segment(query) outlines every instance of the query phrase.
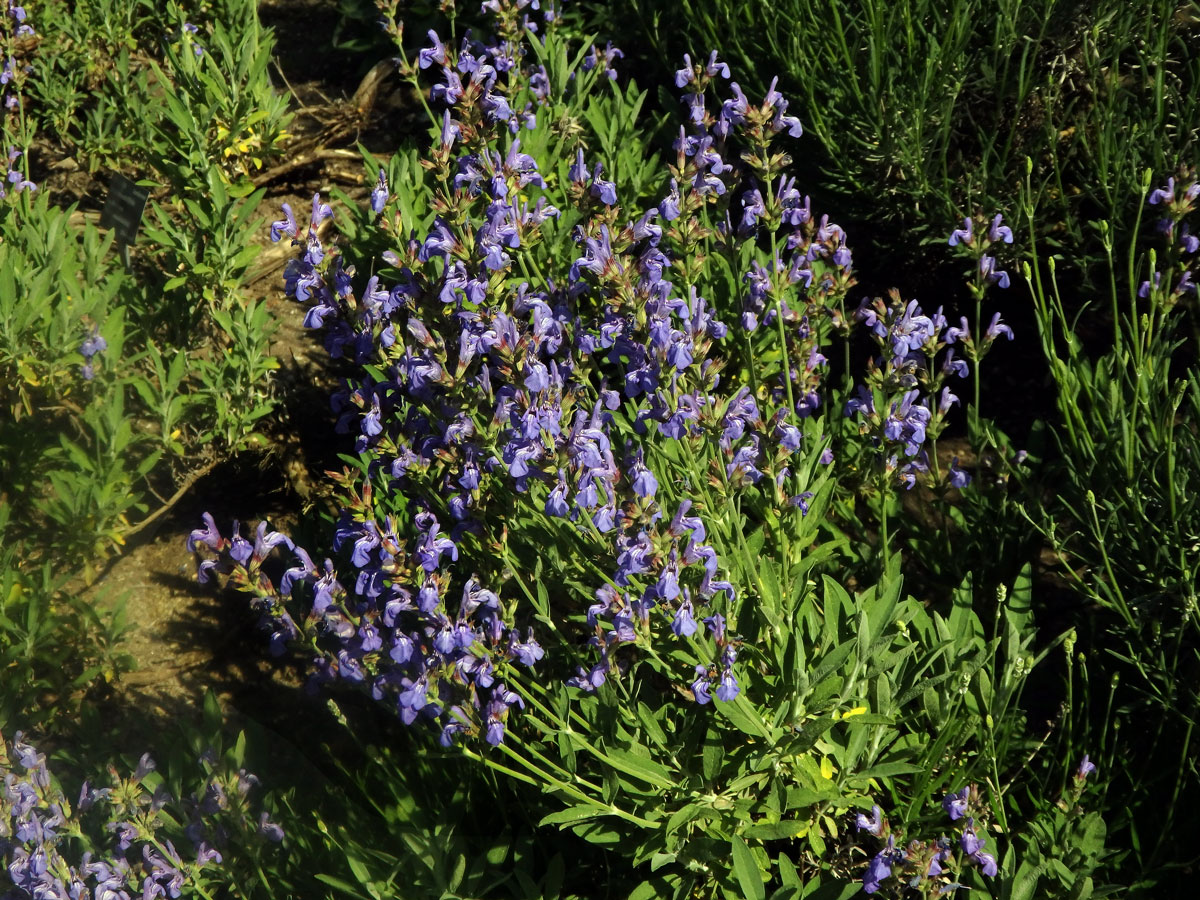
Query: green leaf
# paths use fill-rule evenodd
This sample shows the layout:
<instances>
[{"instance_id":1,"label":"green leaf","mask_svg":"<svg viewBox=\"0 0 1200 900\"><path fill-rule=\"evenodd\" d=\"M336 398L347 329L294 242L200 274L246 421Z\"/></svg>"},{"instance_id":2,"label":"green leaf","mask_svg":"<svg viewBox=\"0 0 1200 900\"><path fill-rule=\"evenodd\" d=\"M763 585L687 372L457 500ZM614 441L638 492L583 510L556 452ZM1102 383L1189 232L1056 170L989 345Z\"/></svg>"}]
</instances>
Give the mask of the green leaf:
<instances>
[{"instance_id":1,"label":"green leaf","mask_svg":"<svg viewBox=\"0 0 1200 900\"><path fill-rule=\"evenodd\" d=\"M1082 827L1077 830L1078 838L1076 845L1080 852L1090 857L1098 856L1103 850L1106 836L1106 825L1100 814L1096 812L1091 812L1084 816L1080 824Z\"/></svg>"},{"instance_id":2,"label":"green leaf","mask_svg":"<svg viewBox=\"0 0 1200 900\"><path fill-rule=\"evenodd\" d=\"M666 852L655 852L651 858L650 865L651 872L656 872L665 866L675 862L677 858L677 854L673 853L665 853Z\"/></svg>"},{"instance_id":3,"label":"green leaf","mask_svg":"<svg viewBox=\"0 0 1200 900\"><path fill-rule=\"evenodd\" d=\"M612 810L603 806L592 804L581 804L573 807L546 815L538 821L538 826L553 825L572 825L595 817L612 814Z\"/></svg>"},{"instance_id":4,"label":"green leaf","mask_svg":"<svg viewBox=\"0 0 1200 900\"><path fill-rule=\"evenodd\" d=\"M819 684L842 665L853 652L857 643L856 639L850 639L840 644L824 656L810 677L811 682L814 686Z\"/></svg>"},{"instance_id":5,"label":"green leaf","mask_svg":"<svg viewBox=\"0 0 1200 900\"><path fill-rule=\"evenodd\" d=\"M369 870L363 862L354 855L346 854L346 860L352 872L361 885L365 885L369 887L372 881Z\"/></svg>"},{"instance_id":6,"label":"green leaf","mask_svg":"<svg viewBox=\"0 0 1200 900\"><path fill-rule=\"evenodd\" d=\"M873 648L879 644L888 628L894 620L896 608L899 602L902 584L899 577L891 577L878 586L878 592L883 595L874 605L871 612L871 619L874 624L871 630L869 645Z\"/></svg>"},{"instance_id":7,"label":"green leaf","mask_svg":"<svg viewBox=\"0 0 1200 900\"><path fill-rule=\"evenodd\" d=\"M763 612L769 622L776 622L781 614L782 604L782 593L778 577L778 567L774 560L764 557L761 561L759 568L760 581L762 589Z\"/></svg>"},{"instance_id":8,"label":"green leaf","mask_svg":"<svg viewBox=\"0 0 1200 900\"><path fill-rule=\"evenodd\" d=\"M897 762L883 763L854 774L852 777L855 782L862 781L872 778L888 778L923 771L923 767L909 763Z\"/></svg>"},{"instance_id":9,"label":"green leaf","mask_svg":"<svg viewBox=\"0 0 1200 900\"><path fill-rule=\"evenodd\" d=\"M715 701L716 710L742 733L756 737L771 738L769 727L763 722L756 709L746 698L744 694L740 694L731 702Z\"/></svg>"},{"instance_id":10,"label":"green leaf","mask_svg":"<svg viewBox=\"0 0 1200 900\"><path fill-rule=\"evenodd\" d=\"M617 769L660 788L673 788L677 786L677 782L667 768L651 759L626 750L618 749L611 749L606 752L607 761Z\"/></svg>"},{"instance_id":11,"label":"green leaf","mask_svg":"<svg viewBox=\"0 0 1200 900\"><path fill-rule=\"evenodd\" d=\"M145 459L141 461L135 471L138 478L143 477L150 472L162 457L164 451L156 450L150 453Z\"/></svg>"},{"instance_id":12,"label":"green leaf","mask_svg":"<svg viewBox=\"0 0 1200 900\"><path fill-rule=\"evenodd\" d=\"M649 738L660 747L667 748L669 740L648 706L644 702L639 702L637 708L638 719Z\"/></svg>"},{"instance_id":13,"label":"green leaf","mask_svg":"<svg viewBox=\"0 0 1200 900\"><path fill-rule=\"evenodd\" d=\"M1041 866L1034 866L1024 861L1018 869L1012 883L1012 889L1008 900L1032 900L1041 872Z\"/></svg>"},{"instance_id":14,"label":"green leaf","mask_svg":"<svg viewBox=\"0 0 1200 900\"><path fill-rule=\"evenodd\" d=\"M870 618L866 609L860 609L856 637L857 657L860 663L866 663L870 660L871 646L871 629Z\"/></svg>"},{"instance_id":15,"label":"green leaf","mask_svg":"<svg viewBox=\"0 0 1200 900\"><path fill-rule=\"evenodd\" d=\"M542 881L542 897L546 900L557 900L561 893L565 874L565 863L561 853L556 853L549 862L546 873ZM456 889L458 885L454 884L451 889Z\"/></svg>"},{"instance_id":16,"label":"green leaf","mask_svg":"<svg viewBox=\"0 0 1200 900\"><path fill-rule=\"evenodd\" d=\"M352 885L338 878L322 873L317 873L315 877L319 881L343 893L353 897L361 898L361 900L369 900L369 898L362 894Z\"/></svg>"},{"instance_id":17,"label":"green leaf","mask_svg":"<svg viewBox=\"0 0 1200 900\"><path fill-rule=\"evenodd\" d=\"M746 837L765 841L787 839L793 838L805 834L809 827L809 822L797 820L785 820L774 823L759 823L748 826L743 832Z\"/></svg>"},{"instance_id":18,"label":"green leaf","mask_svg":"<svg viewBox=\"0 0 1200 900\"><path fill-rule=\"evenodd\" d=\"M786 854L781 852L778 856L777 863L781 883L786 887L794 887L798 888L802 886L798 872L794 864Z\"/></svg>"},{"instance_id":19,"label":"green leaf","mask_svg":"<svg viewBox=\"0 0 1200 900\"><path fill-rule=\"evenodd\" d=\"M807 900L846 900L862 893L862 882L829 882L823 884L811 893L804 895Z\"/></svg>"},{"instance_id":20,"label":"green leaf","mask_svg":"<svg viewBox=\"0 0 1200 900\"><path fill-rule=\"evenodd\" d=\"M501 842L492 845L486 852L485 858L489 865L496 866L502 865L508 857L509 843Z\"/></svg>"},{"instance_id":21,"label":"green leaf","mask_svg":"<svg viewBox=\"0 0 1200 900\"><path fill-rule=\"evenodd\" d=\"M715 781L720 773L724 759L725 752L722 737L714 722L705 734L702 751L702 772L705 780L710 782Z\"/></svg>"},{"instance_id":22,"label":"green leaf","mask_svg":"<svg viewBox=\"0 0 1200 900\"><path fill-rule=\"evenodd\" d=\"M691 803L675 811L668 819L665 830L669 834L691 821L702 816L712 817L714 811L708 803Z\"/></svg>"},{"instance_id":23,"label":"green leaf","mask_svg":"<svg viewBox=\"0 0 1200 900\"><path fill-rule=\"evenodd\" d=\"M830 716L806 722L801 730L786 743L786 752L797 755L805 753L812 748L822 735L836 724Z\"/></svg>"},{"instance_id":24,"label":"green leaf","mask_svg":"<svg viewBox=\"0 0 1200 900\"><path fill-rule=\"evenodd\" d=\"M731 840L731 849L734 874L745 897L751 900L766 900L765 888L757 861L746 842L739 835L734 835Z\"/></svg>"},{"instance_id":25,"label":"green leaf","mask_svg":"<svg viewBox=\"0 0 1200 900\"><path fill-rule=\"evenodd\" d=\"M785 807L788 811L812 807L819 803L837 800L841 797L835 790L820 791L797 787L789 787L786 792Z\"/></svg>"}]
</instances>

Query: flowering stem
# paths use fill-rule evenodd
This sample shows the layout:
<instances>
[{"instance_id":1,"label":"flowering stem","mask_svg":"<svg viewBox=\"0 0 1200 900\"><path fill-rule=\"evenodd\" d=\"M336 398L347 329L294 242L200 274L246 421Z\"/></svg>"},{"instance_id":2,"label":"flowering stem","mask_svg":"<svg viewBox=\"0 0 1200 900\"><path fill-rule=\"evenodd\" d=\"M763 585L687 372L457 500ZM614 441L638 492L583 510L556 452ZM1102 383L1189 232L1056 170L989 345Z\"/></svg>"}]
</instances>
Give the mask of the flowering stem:
<instances>
[{"instance_id":1,"label":"flowering stem","mask_svg":"<svg viewBox=\"0 0 1200 900\"><path fill-rule=\"evenodd\" d=\"M741 329L744 348L746 356L746 368L749 375L750 386L752 394L756 399L758 395L758 385L753 349L750 338L750 332L745 329Z\"/></svg>"},{"instance_id":2,"label":"flowering stem","mask_svg":"<svg viewBox=\"0 0 1200 900\"><path fill-rule=\"evenodd\" d=\"M411 69L407 56L402 46L398 45L402 66L407 70L412 72L411 76L407 79L414 88L419 100L427 115L432 126L438 126L439 120L433 112L427 101L425 91L421 85L415 70Z\"/></svg>"},{"instance_id":3,"label":"flowering stem","mask_svg":"<svg viewBox=\"0 0 1200 900\"><path fill-rule=\"evenodd\" d=\"M789 424L796 411L792 386L792 371L786 333L783 318L783 305L782 288L776 296L776 317L780 343L780 350L783 367L783 374L788 404L788 414L785 420ZM778 274L776 268L779 261L777 235L773 226L771 232L771 248L772 287L775 287L775 279ZM774 209L774 195L772 183L768 177L766 185L767 193L767 209ZM766 152L764 143L763 153L764 157Z\"/></svg>"},{"instance_id":4,"label":"flowering stem","mask_svg":"<svg viewBox=\"0 0 1200 900\"><path fill-rule=\"evenodd\" d=\"M981 351L982 345L981 321L982 309L982 284L975 300L974 343L975 353L973 379L973 404L977 417L980 412L981 367L982 357Z\"/></svg>"}]
</instances>

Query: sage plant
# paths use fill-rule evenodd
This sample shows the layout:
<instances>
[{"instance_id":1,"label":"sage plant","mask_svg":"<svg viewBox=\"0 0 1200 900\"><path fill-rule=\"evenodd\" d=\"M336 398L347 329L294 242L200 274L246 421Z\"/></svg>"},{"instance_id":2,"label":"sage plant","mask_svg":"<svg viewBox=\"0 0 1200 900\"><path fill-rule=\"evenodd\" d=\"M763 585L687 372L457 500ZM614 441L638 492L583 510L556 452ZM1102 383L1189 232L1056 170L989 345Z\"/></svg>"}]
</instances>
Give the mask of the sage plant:
<instances>
[{"instance_id":1,"label":"sage plant","mask_svg":"<svg viewBox=\"0 0 1200 900\"><path fill-rule=\"evenodd\" d=\"M497 589L514 572L508 546L512 505L589 546L593 596L573 609L584 624L568 684L589 693L629 667L632 647L652 647L658 640L708 641L707 659L697 660L680 682L699 702L737 697L734 585L726 579L695 500L663 497L662 445L679 442L694 459L716 451L709 474L723 495L768 484L771 501L799 516L809 496L794 485L788 460L810 450L797 425L818 408L828 303L852 282L844 232L827 221L813 222L809 206L782 171L787 156L770 148L778 137L800 135L800 126L776 91L753 107L735 83L715 114L706 107L705 92L725 69L716 58L679 74L691 123L680 130L665 196L657 205L624 219L615 185L578 145L555 193L522 141L557 101L545 94L512 18L524 4L500 4L497 44L444 44L436 34L403 73L434 77L430 97L443 107L426 167L433 177L436 213L423 235L413 233L383 260L397 275L389 285L378 273L356 293L351 271L317 231L334 210L317 196L303 230L289 206L271 228L272 239L289 238L304 251L285 271L287 293L308 306L306 326L322 329L330 356L353 360L363 372L332 397L339 430L351 433L366 466L360 476L345 473L347 496L332 542L350 567L317 566L303 549L277 586L261 573L269 548L291 542L260 527L254 545L237 532L224 538L211 520L188 541L219 553L202 571L220 568L254 593L278 647L303 635L315 644L314 681L356 683L393 707L403 721L436 720L446 743L465 733L499 744L510 715L526 706L511 684L545 657L534 621L556 630L566 610L543 608L527 584L520 587L531 610ZM775 246L773 272L752 261L741 311L744 333L769 325L789 366L761 374L766 394L722 379L728 364L757 365L742 346L726 349L729 330L691 272L704 239L735 259L766 234ZM737 197L741 222L704 223L720 197ZM390 191L382 172L370 197L373 213L387 218ZM562 246L564 218L577 248L570 258L536 252L540 245ZM302 586L311 598L310 611L299 619L288 612L291 593ZM610 48L578 73L610 68L617 56ZM678 267L686 289L666 279ZM794 285L816 286L806 298Z\"/></svg>"},{"instance_id":2,"label":"sage plant","mask_svg":"<svg viewBox=\"0 0 1200 900\"><path fill-rule=\"evenodd\" d=\"M854 597L815 568L839 546L814 547L839 469L826 420L844 405L827 379L830 344L864 323L846 300L856 281L847 233L805 197L789 166L802 126L775 87L751 100L716 53L685 61L675 78L682 113L664 166L656 167L644 133L613 139L645 98L619 83L620 55L610 46L569 51L553 20L533 21L531 3L489 2L496 37L427 35L420 50L398 62L428 109L430 147L371 165L369 199L358 211L315 196L303 214L285 205L270 234L295 246L283 287L349 374L331 398L333 426L355 450L333 479L339 508L324 554L262 524L244 534L207 516L188 539L204 580L217 576L250 595L275 653L305 653L313 690L344 687L368 694L406 724L425 726L466 757L542 787L561 805L543 819L607 841L606 819L632 827L630 858L665 854L675 892L763 888L748 841L762 842L785 808L812 864L828 870L835 818L866 801L856 771L887 755L894 741L857 742L838 757L848 774L835 784L832 729L887 728L857 700L870 657L893 644L904 661L924 631L893 628L897 616L917 617L895 578ZM960 372L939 325L906 306L881 313L892 389L907 379L926 391L879 418L879 446L916 461L946 415L929 393ZM917 670L942 664L923 648ZM330 237L331 224L353 237L344 246ZM377 255L356 253L374 241L387 247Z\"/></svg>"},{"instance_id":3,"label":"sage plant","mask_svg":"<svg viewBox=\"0 0 1200 900\"><path fill-rule=\"evenodd\" d=\"M215 777L209 781L202 797L190 803L189 823L180 834L180 804L166 792L154 773L155 765L148 753L142 757L133 773L124 778L112 767L110 785L101 788L85 781L74 804L69 800L48 768L46 757L17 732L10 741L0 736L0 852L4 866L0 886L11 889L5 896L49 900L71 897L179 897L186 890L202 890L210 868L223 863L222 848L231 830L248 825L229 818L233 809L246 818L249 808L242 800L232 806L226 795L229 788L242 798L258 780L243 770L229 786L226 779ZM262 812L257 824L248 826L269 841L282 840L283 831ZM169 837L186 838L192 845L190 853L181 853Z\"/></svg>"},{"instance_id":4,"label":"sage plant","mask_svg":"<svg viewBox=\"0 0 1200 900\"><path fill-rule=\"evenodd\" d=\"M864 893L876 893L886 888L894 888L897 897L913 891L924 897L938 897L971 887L959 879L966 879L968 870L977 868L984 877L993 878L999 873L995 855L985 849L988 808L977 787L970 785L943 798L942 806L957 832L957 840L944 834L935 839L913 839L904 844L902 836L894 832L877 804L870 815L859 813L854 826L859 833L865 832L885 844L869 860L862 877Z\"/></svg>"}]
</instances>

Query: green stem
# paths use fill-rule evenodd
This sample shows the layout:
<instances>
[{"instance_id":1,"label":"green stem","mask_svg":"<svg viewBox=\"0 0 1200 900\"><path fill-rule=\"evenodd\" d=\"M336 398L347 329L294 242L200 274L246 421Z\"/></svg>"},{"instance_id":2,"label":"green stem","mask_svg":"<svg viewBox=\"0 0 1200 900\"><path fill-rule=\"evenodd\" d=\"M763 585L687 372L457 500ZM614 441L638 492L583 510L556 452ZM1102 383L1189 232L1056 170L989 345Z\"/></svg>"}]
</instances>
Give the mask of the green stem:
<instances>
[{"instance_id":1,"label":"green stem","mask_svg":"<svg viewBox=\"0 0 1200 900\"><path fill-rule=\"evenodd\" d=\"M881 505L880 510L880 553L881 571L886 570L889 556L888 503L889 499L885 479L881 479L880 488Z\"/></svg>"},{"instance_id":2,"label":"green stem","mask_svg":"<svg viewBox=\"0 0 1200 900\"><path fill-rule=\"evenodd\" d=\"M975 299L974 344L973 403L977 416L979 416L981 407L980 402L982 347L982 325L981 321L982 309L982 293L978 291Z\"/></svg>"}]
</instances>

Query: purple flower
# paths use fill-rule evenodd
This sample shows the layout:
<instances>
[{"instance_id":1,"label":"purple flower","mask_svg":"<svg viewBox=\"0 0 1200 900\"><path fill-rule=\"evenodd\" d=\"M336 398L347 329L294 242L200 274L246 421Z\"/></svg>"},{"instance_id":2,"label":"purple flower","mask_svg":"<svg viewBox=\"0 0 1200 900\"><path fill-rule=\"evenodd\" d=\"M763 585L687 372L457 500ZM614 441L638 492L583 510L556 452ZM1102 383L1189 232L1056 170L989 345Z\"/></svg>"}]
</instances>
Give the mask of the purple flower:
<instances>
[{"instance_id":1,"label":"purple flower","mask_svg":"<svg viewBox=\"0 0 1200 900\"><path fill-rule=\"evenodd\" d=\"M944 387L941 393L938 406L938 412L939 416L943 416L947 415L951 407L955 404L960 403L960 399L947 387Z\"/></svg>"},{"instance_id":2,"label":"purple flower","mask_svg":"<svg viewBox=\"0 0 1200 900\"><path fill-rule=\"evenodd\" d=\"M658 487L658 483L652 472L639 460L632 468L633 480L632 485L635 493L642 498L653 498Z\"/></svg>"},{"instance_id":3,"label":"purple flower","mask_svg":"<svg viewBox=\"0 0 1200 900\"><path fill-rule=\"evenodd\" d=\"M420 50L418 54L418 66L422 69L429 68L433 63L446 66L446 50L435 31L429 29L428 36L434 46Z\"/></svg>"},{"instance_id":4,"label":"purple flower","mask_svg":"<svg viewBox=\"0 0 1200 900\"><path fill-rule=\"evenodd\" d=\"M972 221L969 217L963 219L963 228L953 231L948 242L950 246L956 246L962 243L968 246L973 245L973 225Z\"/></svg>"},{"instance_id":5,"label":"purple flower","mask_svg":"<svg viewBox=\"0 0 1200 900\"><path fill-rule=\"evenodd\" d=\"M688 637L695 633L698 627L693 615L694 611L691 601L685 598L681 603L673 618L671 629L678 637Z\"/></svg>"},{"instance_id":6,"label":"purple flower","mask_svg":"<svg viewBox=\"0 0 1200 900\"><path fill-rule=\"evenodd\" d=\"M765 216L767 212L761 192L756 187L742 196L743 212L739 230L743 234L749 234L754 228L761 217Z\"/></svg>"},{"instance_id":7,"label":"purple flower","mask_svg":"<svg viewBox=\"0 0 1200 900\"><path fill-rule=\"evenodd\" d=\"M917 402L920 393L916 388L904 394L899 404L893 404L890 414L884 424L883 435L889 440L903 443L906 454L911 457L917 455L926 439L926 427L931 417L930 409Z\"/></svg>"},{"instance_id":8,"label":"purple flower","mask_svg":"<svg viewBox=\"0 0 1200 900\"><path fill-rule=\"evenodd\" d=\"M319 193L315 193L312 200L312 211L310 219L310 229L315 232L322 221L333 217L333 211L329 204L321 203Z\"/></svg>"},{"instance_id":9,"label":"purple flower","mask_svg":"<svg viewBox=\"0 0 1200 900\"><path fill-rule=\"evenodd\" d=\"M672 177L670 184L670 190L667 197L661 202L657 208L663 219L667 221L672 221L680 216L680 209L679 205L681 198L679 194L677 181Z\"/></svg>"},{"instance_id":10,"label":"purple flower","mask_svg":"<svg viewBox=\"0 0 1200 900\"><path fill-rule=\"evenodd\" d=\"M370 204L373 212L377 215L381 213L389 197L389 193L385 170L380 167L376 185L372 191L370 197Z\"/></svg>"},{"instance_id":11,"label":"purple flower","mask_svg":"<svg viewBox=\"0 0 1200 900\"><path fill-rule=\"evenodd\" d=\"M270 237L273 242L278 242L284 234L296 239L298 232L296 221L292 209L288 203L283 203L281 207L284 215L283 219L273 222L270 229Z\"/></svg>"},{"instance_id":12,"label":"purple flower","mask_svg":"<svg viewBox=\"0 0 1200 900\"><path fill-rule=\"evenodd\" d=\"M440 138L440 144L442 149L448 152L456 139L460 137L461 133L461 124L456 120L452 118L448 109L443 112L443 121Z\"/></svg>"},{"instance_id":13,"label":"purple flower","mask_svg":"<svg viewBox=\"0 0 1200 900\"><path fill-rule=\"evenodd\" d=\"M615 59L624 57L624 53L616 47L609 41L603 51L593 45L591 52L582 62L582 67L586 72L596 68L602 68L610 80L616 80L617 74L613 66Z\"/></svg>"},{"instance_id":14,"label":"purple flower","mask_svg":"<svg viewBox=\"0 0 1200 900\"><path fill-rule=\"evenodd\" d=\"M582 185L586 183L588 179L588 173L585 161L582 147L578 147L576 153L576 161L568 168L568 177L571 182L578 185Z\"/></svg>"},{"instance_id":15,"label":"purple flower","mask_svg":"<svg viewBox=\"0 0 1200 900\"><path fill-rule=\"evenodd\" d=\"M808 515L809 509L809 502L814 496L813 492L805 491L798 495L791 497L788 501L789 505L799 508L803 517Z\"/></svg>"},{"instance_id":16,"label":"purple flower","mask_svg":"<svg viewBox=\"0 0 1200 900\"><path fill-rule=\"evenodd\" d=\"M1002 214L996 214L993 219L988 234L989 241L994 243L1002 241L1009 244L1013 243L1013 234L1010 228L1001 224L1002 218Z\"/></svg>"},{"instance_id":17,"label":"purple flower","mask_svg":"<svg viewBox=\"0 0 1200 900\"><path fill-rule=\"evenodd\" d=\"M1168 205L1174 202L1175 196L1175 181L1173 177L1169 177L1166 187L1154 190L1148 197L1148 204L1153 205L1157 205L1161 204Z\"/></svg>"},{"instance_id":18,"label":"purple flower","mask_svg":"<svg viewBox=\"0 0 1200 900\"><path fill-rule=\"evenodd\" d=\"M281 842L285 836L284 831L278 824L269 821L268 813L264 810L259 817L258 833L275 843Z\"/></svg>"},{"instance_id":19,"label":"purple flower","mask_svg":"<svg viewBox=\"0 0 1200 900\"><path fill-rule=\"evenodd\" d=\"M969 794L969 787L964 787L961 791L947 795L942 802L943 808L949 816L952 821L956 821L967 814L967 806Z\"/></svg>"},{"instance_id":20,"label":"purple flower","mask_svg":"<svg viewBox=\"0 0 1200 900\"><path fill-rule=\"evenodd\" d=\"M980 867L982 874L988 877L995 877L998 871L997 863L994 856L981 850L987 840L976 836L973 821L964 831L961 837L960 842L962 849L973 862Z\"/></svg>"},{"instance_id":21,"label":"purple flower","mask_svg":"<svg viewBox=\"0 0 1200 900\"><path fill-rule=\"evenodd\" d=\"M431 90L431 98L436 101L443 101L448 106L454 106L461 98L464 92L461 80L456 72L452 68L443 68L444 83L435 84Z\"/></svg>"},{"instance_id":22,"label":"purple flower","mask_svg":"<svg viewBox=\"0 0 1200 900\"><path fill-rule=\"evenodd\" d=\"M685 53L683 58L684 60L684 67L675 71L675 83L676 87L681 89L694 80L695 76L695 71L689 54Z\"/></svg>"},{"instance_id":23,"label":"purple flower","mask_svg":"<svg viewBox=\"0 0 1200 900\"><path fill-rule=\"evenodd\" d=\"M523 643L517 639L515 631L510 634L509 657L528 667L533 666L536 662L544 657L545 653L543 649L533 637L532 630L527 630L527 640Z\"/></svg>"},{"instance_id":24,"label":"purple flower","mask_svg":"<svg viewBox=\"0 0 1200 900\"><path fill-rule=\"evenodd\" d=\"M1092 772L1096 770L1096 765L1091 762L1087 754L1085 754L1082 759L1075 775L1075 779L1080 783Z\"/></svg>"},{"instance_id":25,"label":"purple flower","mask_svg":"<svg viewBox=\"0 0 1200 900\"><path fill-rule=\"evenodd\" d=\"M551 489L544 508L545 513L550 516L566 518L569 514L569 508L566 500L567 484L563 473L560 469L558 480L555 487Z\"/></svg>"},{"instance_id":26,"label":"purple flower","mask_svg":"<svg viewBox=\"0 0 1200 900\"><path fill-rule=\"evenodd\" d=\"M711 686L707 668L702 665L696 665L695 670L696 678L691 685L691 689L696 701L700 705L708 704L711 700L710 688Z\"/></svg>"},{"instance_id":27,"label":"purple flower","mask_svg":"<svg viewBox=\"0 0 1200 900\"><path fill-rule=\"evenodd\" d=\"M770 127L775 134L786 129L790 137L798 138L802 135L802 127L798 117L785 115L789 102L775 89L778 79L777 77L772 80L764 100L764 105L773 107L776 113Z\"/></svg>"},{"instance_id":28,"label":"purple flower","mask_svg":"<svg viewBox=\"0 0 1200 900\"><path fill-rule=\"evenodd\" d=\"M967 487L971 481L971 474L958 466L958 458L954 457L949 468L948 479L948 483L953 487L960 489Z\"/></svg>"},{"instance_id":29,"label":"purple flower","mask_svg":"<svg viewBox=\"0 0 1200 900\"><path fill-rule=\"evenodd\" d=\"M1138 297L1143 299L1148 298L1152 290L1157 290L1161 286L1162 272L1154 272L1152 282L1149 280L1142 282L1138 291Z\"/></svg>"},{"instance_id":30,"label":"purple flower","mask_svg":"<svg viewBox=\"0 0 1200 900\"><path fill-rule=\"evenodd\" d=\"M1007 272L996 269L996 260L991 256L986 254L980 257L978 265L980 276L983 281L988 281L998 284L999 288L1006 289L1010 287L1010 280Z\"/></svg>"},{"instance_id":31,"label":"purple flower","mask_svg":"<svg viewBox=\"0 0 1200 900\"><path fill-rule=\"evenodd\" d=\"M1013 340L1013 333L1010 327L1004 324L1000 320L1000 313L996 312L993 316L984 337L986 343L990 343L995 340L1002 334L1006 336L1010 341Z\"/></svg>"},{"instance_id":32,"label":"purple flower","mask_svg":"<svg viewBox=\"0 0 1200 900\"><path fill-rule=\"evenodd\" d=\"M100 335L97 327L93 327L90 334L82 343L79 350L80 354L90 361L96 354L102 352L107 349L108 345L105 339Z\"/></svg>"},{"instance_id":33,"label":"purple flower","mask_svg":"<svg viewBox=\"0 0 1200 900\"><path fill-rule=\"evenodd\" d=\"M1200 250L1200 238L1190 233L1190 227L1185 223L1182 227L1180 237L1180 243L1185 253L1189 254L1193 254Z\"/></svg>"},{"instance_id":34,"label":"purple flower","mask_svg":"<svg viewBox=\"0 0 1200 900\"><path fill-rule=\"evenodd\" d=\"M960 341L969 344L971 340L971 333L967 318L964 316L960 318L960 325L948 327L945 331L944 336L945 342L950 345Z\"/></svg>"},{"instance_id":35,"label":"purple flower","mask_svg":"<svg viewBox=\"0 0 1200 900\"><path fill-rule=\"evenodd\" d=\"M870 818L865 813L860 813L856 816L855 823L857 829L861 831L865 830L874 835L878 836L882 827L882 821L881 808L877 805L873 805Z\"/></svg>"},{"instance_id":36,"label":"purple flower","mask_svg":"<svg viewBox=\"0 0 1200 900\"><path fill-rule=\"evenodd\" d=\"M600 178L602 168L601 164L597 163L594 168L590 190L591 195L599 200L606 205L611 206L617 204L617 197L614 183Z\"/></svg>"},{"instance_id":37,"label":"purple flower","mask_svg":"<svg viewBox=\"0 0 1200 900\"><path fill-rule=\"evenodd\" d=\"M416 550L416 556L423 569L428 573L436 571L443 553L449 553L452 560L458 560L458 550L456 544L448 537L438 537L440 527L436 518L429 513L421 513L415 518L419 527L423 528L425 532Z\"/></svg>"},{"instance_id":38,"label":"purple flower","mask_svg":"<svg viewBox=\"0 0 1200 900\"><path fill-rule=\"evenodd\" d=\"M716 692L717 698L723 702L731 702L740 694L740 688L734 675L731 668L726 668L722 674L721 680Z\"/></svg>"},{"instance_id":39,"label":"purple flower","mask_svg":"<svg viewBox=\"0 0 1200 900\"><path fill-rule=\"evenodd\" d=\"M257 527L253 551L254 558L264 560L273 548L282 544L290 550L294 550L295 546L289 537L278 532L268 532L267 522L263 519Z\"/></svg>"},{"instance_id":40,"label":"purple flower","mask_svg":"<svg viewBox=\"0 0 1200 900\"><path fill-rule=\"evenodd\" d=\"M710 54L709 58L705 66L705 74L711 78L719 75L725 79L730 79L730 70L727 64L718 60L717 51L713 50Z\"/></svg>"},{"instance_id":41,"label":"purple flower","mask_svg":"<svg viewBox=\"0 0 1200 900\"><path fill-rule=\"evenodd\" d=\"M878 891L883 881L890 877L892 873L892 867L905 859L905 850L895 848L895 841L894 836L889 836L887 846L874 856L869 862L863 877L863 887L865 893L873 893Z\"/></svg>"},{"instance_id":42,"label":"purple flower","mask_svg":"<svg viewBox=\"0 0 1200 900\"><path fill-rule=\"evenodd\" d=\"M941 368L942 373L948 376L953 375L962 378L966 378L969 373L969 368L967 362L961 359L955 359L955 352L952 346L946 352ZM953 329L947 329L945 338L949 343L949 332ZM956 339L961 329L954 329Z\"/></svg>"}]
</instances>

